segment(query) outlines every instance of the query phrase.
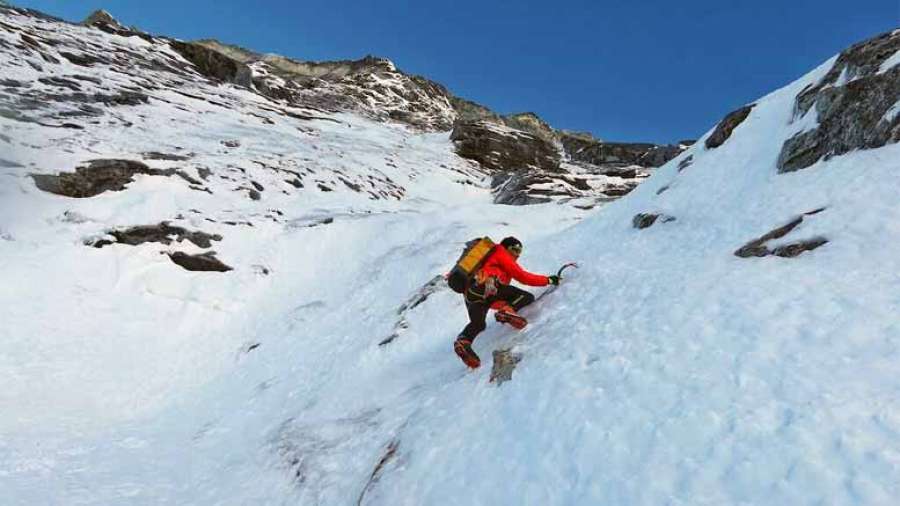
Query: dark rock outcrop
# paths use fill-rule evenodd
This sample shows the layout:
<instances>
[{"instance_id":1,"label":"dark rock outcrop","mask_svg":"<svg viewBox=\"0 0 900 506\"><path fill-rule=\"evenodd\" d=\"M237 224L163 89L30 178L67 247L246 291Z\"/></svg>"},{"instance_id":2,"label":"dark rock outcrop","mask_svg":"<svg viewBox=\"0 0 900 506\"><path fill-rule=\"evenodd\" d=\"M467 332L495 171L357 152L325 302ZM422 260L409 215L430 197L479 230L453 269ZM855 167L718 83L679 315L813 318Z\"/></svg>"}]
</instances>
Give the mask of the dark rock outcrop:
<instances>
[{"instance_id":1,"label":"dark rock outcrop","mask_svg":"<svg viewBox=\"0 0 900 506\"><path fill-rule=\"evenodd\" d=\"M179 161L186 161L192 158L195 155L192 153L188 153L183 155L179 154L174 154L153 151L142 153L143 158L147 160Z\"/></svg>"},{"instance_id":2,"label":"dark rock outcrop","mask_svg":"<svg viewBox=\"0 0 900 506\"><path fill-rule=\"evenodd\" d=\"M778 170L782 173L803 169L819 161L860 149L871 149L900 141L900 111L896 109L900 96L900 64L886 70L880 67L900 49L900 32L894 31L855 45L841 53L834 65L821 81L803 90L797 97L795 103L794 118L799 119L815 106L819 124L815 129L799 133L784 143L778 161Z\"/></svg>"},{"instance_id":3,"label":"dark rock outcrop","mask_svg":"<svg viewBox=\"0 0 900 506\"><path fill-rule=\"evenodd\" d=\"M198 43L176 41L172 40L169 46L194 65L201 74L213 79L243 86L248 88L252 86L252 71L247 65Z\"/></svg>"},{"instance_id":4,"label":"dark rock outcrop","mask_svg":"<svg viewBox=\"0 0 900 506\"><path fill-rule=\"evenodd\" d=\"M199 247L204 248L211 248L211 241L222 241L222 236L218 234L210 234L200 231L189 231L181 227L173 226L166 222L162 222L157 225L149 225L130 227L125 229L113 230L106 232L115 239L103 239L88 243L94 247L99 248L116 243L129 245L133 246L149 242L155 242L168 245L175 241L180 242L187 240Z\"/></svg>"},{"instance_id":5,"label":"dark rock outcrop","mask_svg":"<svg viewBox=\"0 0 900 506\"><path fill-rule=\"evenodd\" d=\"M202 271L225 272L229 271L233 269L216 258L214 250L206 253L192 255L182 252L178 252L168 253L170 259L176 264L189 271Z\"/></svg>"},{"instance_id":6,"label":"dark rock outcrop","mask_svg":"<svg viewBox=\"0 0 900 506\"><path fill-rule=\"evenodd\" d=\"M750 104L734 111L726 115L719 123L711 135L706 139L705 143L706 149L712 149L721 146L731 135L735 128L741 124L749 115L755 104Z\"/></svg>"},{"instance_id":7,"label":"dark rock outcrop","mask_svg":"<svg viewBox=\"0 0 900 506\"><path fill-rule=\"evenodd\" d=\"M679 173L680 172L681 172L688 167L693 164L693 155L691 154L679 162L677 168Z\"/></svg>"},{"instance_id":8,"label":"dark rock outcrop","mask_svg":"<svg viewBox=\"0 0 900 506\"><path fill-rule=\"evenodd\" d=\"M633 217L632 224L635 229L644 229L650 227L658 220L663 223L675 221L675 217L669 215L652 213L639 213Z\"/></svg>"},{"instance_id":9,"label":"dark rock outcrop","mask_svg":"<svg viewBox=\"0 0 900 506\"><path fill-rule=\"evenodd\" d=\"M560 135L560 140L565 152L571 160L584 162L599 166L625 166L658 167L664 164L684 151L686 145L659 145L648 143L623 143L605 142L595 139L589 135L569 133L565 132Z\"/></svg>"},{"instance_id":10,"label":"dark rock outcrop","mask_svg":"<svg viewBox=\"0 0 900 506\"><path fill-rule=\"evenodd\" d=\"M736 256L743 258L760 257L771 255L782 257L795 257L803 252L812 250L827 243L827 239L822 236L783 245L770 249L767 244L771 240L782 238L792 231L803 222L806 216L810 216L821 212L825 208L820 208L796 217L786 224L771 231L749 242L734 252Z\"/></svg>"},{"instance_id":11,"label":"dark rock outcrop","mask_svg":"<svg viewBox=\"0 0 900 506\"><path fill-rule=\"evenodd\" d=\"M534 168L551 171L559 170L560 154L555 145L529 133L484 121L467 122L459 121L454 126L450 139L454 142L457 154L476 161L489 170L512 171Z\"/></svg>"},{"instance_id":12,"label":"dark rock outcrop","mask_svg":"<svg viewBox=\"0 0 900 506\"><path fill-rule=\"evenodd\" d=\"M88 165L76 168L74 173L62 173L58 175L36 174L31 175L37 187L43 191L69 197L80 198L92 197L108 191L119 191L124 190L127 184L133 181L134 174L142 174L160 176L171 176L175 174L175 169L160 170L151 168L140 162L130 160L112 159L89 160Z\"/></svg>"},{"instance_id":13,"label":"dark rock outcrop","mask_svg":"<svg viewBox=\"0 0 900 506\"><path fill-rule=\"evenodd\" d=\"M771 253L772 255L785 258L790 258L795 257L804 252L813 250L827 243L829 241L825 238L820 236L811 239L799 241L774 248Z\"/></svg>"}]
</instances>

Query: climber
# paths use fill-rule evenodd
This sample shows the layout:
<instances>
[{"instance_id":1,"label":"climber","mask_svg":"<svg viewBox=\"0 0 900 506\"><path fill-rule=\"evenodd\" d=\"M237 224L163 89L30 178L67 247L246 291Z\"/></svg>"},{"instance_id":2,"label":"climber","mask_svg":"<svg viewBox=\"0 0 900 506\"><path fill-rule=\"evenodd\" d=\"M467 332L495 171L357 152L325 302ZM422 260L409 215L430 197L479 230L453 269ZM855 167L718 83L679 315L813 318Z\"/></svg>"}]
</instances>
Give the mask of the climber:
<instances>
[{"instance_id":1,"label":"climber","mask_svg":"<svg viewBox=\"0 0 900 506\"><path fill-rule=\"evenodd\" d=\"M517 329L525 328L527 321L516 312L534 301L535 297L531 293L508 284L513 279L527 285L536 287L559 284L560 279L558 275L545 276L527 272L518 265L517 260L522 251L522 243L514 237L507 237L494 247L464 292L465 302L470 321L463 330L454 343L454 350L467 366L474 368L480 367L480 359L471 346L476 336L486 328L486 316L490 308L496 310L495 319L499 322L509 324Z\"/></svg>"}]
</instances>

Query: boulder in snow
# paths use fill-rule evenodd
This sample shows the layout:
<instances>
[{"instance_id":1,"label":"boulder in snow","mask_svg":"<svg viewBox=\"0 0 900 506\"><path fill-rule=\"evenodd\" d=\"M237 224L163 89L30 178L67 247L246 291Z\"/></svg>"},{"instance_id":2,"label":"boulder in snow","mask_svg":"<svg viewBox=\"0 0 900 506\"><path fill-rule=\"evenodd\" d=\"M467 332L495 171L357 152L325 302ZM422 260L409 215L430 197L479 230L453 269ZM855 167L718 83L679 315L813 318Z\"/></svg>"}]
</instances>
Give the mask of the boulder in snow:
<instances>
[{"instance_id":1,"label":"boulder in snow","mask_svg":"<svg viewBox=\"0 0 900 506\"><path fill-rule=\"evenodd\" d=\"M705 143L706 149L712 149L721 146L731 135L735 128L741 124L749 115L755 104L750 104L733 111L725 116L719 123L711 135L706 139Z\"/></svg>"},{"instance_id":2,"label":"boulder in snow","mask_svg":"<svg viewBox=\"0 0 900 506\"><path fill-rule=\"evenodd\" d=\"M640 213L635 215L632 221L633 227L637 229L642 229L650 227L658 220L663 223L674 221L677 219L671 215L648 213Z\"/></svg>"},{"instance_id":3,"label":"boulder in snow","mask_svg":"<svg viewBox=\"0 0 900 506\"><path fill-rule=\"evenodd\" d=\"M512 374L517 365L522 359L522 355L518 353L514 353L509 349L494 350L492 354L493 360L493 364L489 382L495 382L499 385L512 379Z\"/></svg>"},{"instance_id":4,"label":"boulder in snow","mask_svg":"<svg viewBox=\"0 0 900 506\"><path fill-rule=\"evenodd\" d=\"M172 261L183 268L190 271L203 271L226 272L234 269L216 258L214 251L193 255L182 252L167 253Z\"/></svg>"},{"instance_id":5,"label":"boulder in snow","mask_svg":"<svg viewBox=\"0 0 900 506\"><path fill-rule=\"evenodd\" d=\"M175 241L180 242L187 240L200 248L211 248L211 241L222 241L222 236L218 234L210 234L200 231L189 231L181 227L173 226L166 222L162 222L157 225L136 226L124 229L108 231L106 235L110 236L115 240L104 239L88 244L97 248L117 243L133 246L149 242L155 242L168 245Z\"/></svg>"},{"instance_id":6,"label":"boulder in snow","mask_svg":"<svg viewBox=\"0 0 900 506\"><path fill-rule=\"evenodd\" d=\"M92 197L108 191L119 191L124 190L127 184L133 181L134 174L143 174L161 176L171 176L176 173L174 169L163 170L150 168L145 164L137 161L117 159L100 159L89 161L86 166L77 167L74 173L62 173L57 175L39 174L31 174L32 178L39 189L51 193L76 198Z\"/></svg>"}]
</instances>

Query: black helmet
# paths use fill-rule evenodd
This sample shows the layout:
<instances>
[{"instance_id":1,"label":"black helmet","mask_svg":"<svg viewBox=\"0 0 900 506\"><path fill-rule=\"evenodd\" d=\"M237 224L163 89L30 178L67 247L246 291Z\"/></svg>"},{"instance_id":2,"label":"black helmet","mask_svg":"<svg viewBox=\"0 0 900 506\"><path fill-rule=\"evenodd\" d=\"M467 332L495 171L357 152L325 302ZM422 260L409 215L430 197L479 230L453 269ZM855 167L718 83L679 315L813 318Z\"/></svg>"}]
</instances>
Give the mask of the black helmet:
<instances>
[{"instance_id":1,"label":"black helmet","mask_svg":"<svg viewBox=\"0 0 900 506\"><path fill-rule=\"evenodd\" d=\"M516 254L520 254L522 250L522 245L521 241L514 237L510 236L503 239L500 244L506 249Z\"/></svg>"}]
</instances>

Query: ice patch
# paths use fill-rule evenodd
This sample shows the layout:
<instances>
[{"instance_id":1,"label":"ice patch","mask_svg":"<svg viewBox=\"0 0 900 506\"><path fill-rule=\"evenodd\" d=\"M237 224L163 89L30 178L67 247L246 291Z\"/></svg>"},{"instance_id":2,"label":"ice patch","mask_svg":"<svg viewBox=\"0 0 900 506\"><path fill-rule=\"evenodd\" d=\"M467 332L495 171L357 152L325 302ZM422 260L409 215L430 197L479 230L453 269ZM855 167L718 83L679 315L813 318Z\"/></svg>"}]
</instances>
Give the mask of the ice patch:
<instances>
[{"instance_id":1,"label":"ice patch","mask_svg":"<svg viewBox=\"0 0 900 506\"><path fill-rule=\"evenodd\" d=\"M884 121L888 123L892 123L900 112L900 100L899 100L889 109L888 109L882 119Z\"/></svg>"},{"instance_id":2,"label":"ice patch","mask_svg":"<svg viewBox=\"0 0 900 506\"><path fill-rule=\"evenodd\" d=\"M893 54L893 55L883 62L879 69L877 73L880 74L884 73L888 71L900 63L900 49Z\"/></svg>"},{"instance_id":3,"label":"ice patch","mask_svg":"<svg viewBox=\"0 0 900 506\"><path fill-rule=\"evenodd\" d=\"M834 83L830 84L829 87L840 87L845 85L850 82L852 78L849 71L849 66L845 66L842 70L840 74Z\"/></svg>"},{"instance_id":4,"label":"ice patch","mask_svg":"<svg viewBox=\"0 0 900 506\"><path fill-rule=\"evenodd\" d=\"M790 129L791 135L808 131L818 128L819 124L818 111L816 107L810 107L804 115L800 119L793 122Z\"/></svg>"}]
</instances>

